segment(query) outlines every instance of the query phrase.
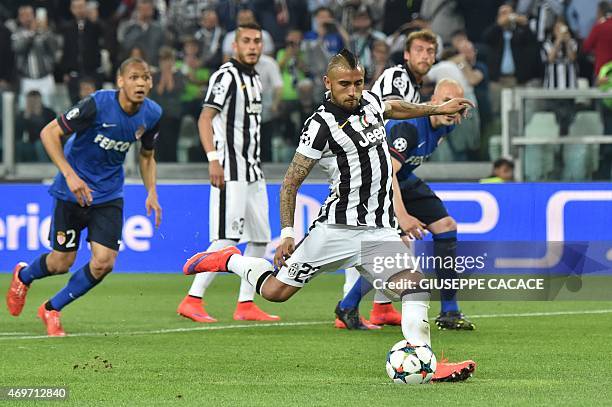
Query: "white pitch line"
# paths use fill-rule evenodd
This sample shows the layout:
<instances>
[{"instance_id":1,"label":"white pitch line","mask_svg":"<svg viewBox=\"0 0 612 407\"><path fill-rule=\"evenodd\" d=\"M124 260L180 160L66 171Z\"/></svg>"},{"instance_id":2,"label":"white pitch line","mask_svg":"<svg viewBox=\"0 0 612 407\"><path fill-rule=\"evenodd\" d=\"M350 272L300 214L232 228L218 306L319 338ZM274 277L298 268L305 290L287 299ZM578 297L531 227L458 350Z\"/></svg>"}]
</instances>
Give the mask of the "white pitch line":
<instances>
[{"instance_id":1,"label":"white pitch line","mask_svg":"<svg viewBox=\"0 0 612 407\"><path fill-rule=\"evenodd\" d=\"M144 331L110 332L80 333L69 334L68 337L93 337L116 336L150 335L202 331L208 331L238 329L246 329L272 327L288 327L318 325L332 325L333 320L325 321L312 321L290 322L247 324L223 325L209 325L187 328L182 328L164 329ZM482 318L504 318L539 317L573 315L598 314L605 314L612 313L612 309L602 309L600 310L564 311L522 313L490 314L472 315L469 317L475 319ZM16 333L8 332L10 333L0 333L0 341L7 340L48 339L55 339L44 335L8 336ZM430 318L431 321L436 318Z\"/></svg>"}]
</instances>

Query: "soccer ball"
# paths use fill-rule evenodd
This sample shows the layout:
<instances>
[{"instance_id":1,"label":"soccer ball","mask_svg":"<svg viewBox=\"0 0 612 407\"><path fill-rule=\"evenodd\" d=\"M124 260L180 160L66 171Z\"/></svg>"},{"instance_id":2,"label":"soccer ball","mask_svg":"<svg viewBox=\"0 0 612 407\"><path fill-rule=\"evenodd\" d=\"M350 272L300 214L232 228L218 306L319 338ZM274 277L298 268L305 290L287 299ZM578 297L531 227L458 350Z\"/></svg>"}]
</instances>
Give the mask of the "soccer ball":
<instances>
[{"instance_id":1,"label":"soccer ball","mask_svg":"<svg viewBox=\"0 0 612 407\"><path fill-rule=\"evenodd\" d=\"M404 339L394 345L389 352L387 356L386 367L387 374L395 383L406 384L424 384L430 382L436 370L437 362L435 355L428 345L413 346Z\"/></svg>"}]
</instances>

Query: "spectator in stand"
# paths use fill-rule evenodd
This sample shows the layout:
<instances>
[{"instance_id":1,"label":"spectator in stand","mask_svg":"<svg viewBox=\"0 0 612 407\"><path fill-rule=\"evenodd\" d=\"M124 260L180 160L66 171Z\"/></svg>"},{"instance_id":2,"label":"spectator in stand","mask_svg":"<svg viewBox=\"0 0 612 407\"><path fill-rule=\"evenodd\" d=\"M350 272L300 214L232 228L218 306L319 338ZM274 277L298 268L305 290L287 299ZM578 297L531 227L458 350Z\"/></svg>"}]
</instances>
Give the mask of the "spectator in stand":
<instances>
[{"instance_id":1,"label":"spectator in stand","mask_svg":"<svg viewBox=\"0 0 612 407\"><path fill-rule=\"evenodd\" d=\"M209 68L203 66L200 56L199 42L194 38L186 38L183 43L182 52L182 60L177 62L177 66L185 78L185 86L184 91L180 99L182 107L183 115L188 115L192 117L195 123L197 123L201 111L205 88L210 77L211 71Z\"/></svg>"},{"instance_id":2,"label":"spectator in stand","mask_svg":"<svg viewBox=\"0 0 612 407\"><path fill-rule=\"evenodd\" d=\"M27 93L25 100L25 108L17 117L15 122L16 150L16 160L19 162L48 162L49 160L44 148L40 139L40 132L46 125L56 117L56 113L42 103L41 93L36 90L32 90Z\"/></svg>"},{"instance_id":3,"label":"spectator in stand","mask_svg":"<svg viewBox=\"0 0 612 407\"><path fill-rule=\"evenodd\" d=\"M263 30L267 31L271 36L274 42L274 47L276 50L276 45L282 46L287 29L288 19L289 21L288 11L284 0L250 0L251 8L255 14L255 20L259 23ZM274 56L274 53L268 55Z\"/></svg>"},{"instance_id":4,"label":"spectator in stand","mask_svg":"<svg viewBox=\"0 0 612 407\"><path fill-rule=\"evenodd\" d=\"M382 31L388 36L392 34L408 21L411 21L416 16L417 16L422 4L422 0L417 0L409 2L405 0L384 0L384 11L382 21Z\"/></svg>"},{"instance_id":5,"label":"spectator in stand","mask_svg":"<svg viewBox=\"0 0 612 407\"><path fill-rule=\"evenodd\" d=\"M167 28L173 33L175 43L180 41L186 37L194 36L196 32L201 26L201 21L204 11L208 9L213 9L217 2L216 0L173 0L169 2L167 17Z\"/></svg>"},{"instance_id":6,"label":"spectator in stand","mask_svg":"<svg viewBox=\"0 0 612 407\"><path fill-rule=\"evenodd\" d=\"M596 83L601 87L609 90L612 83L612 10L608 1L601 1L598 5L597 18L597 22L593 27L587 38L583 44L583 50L587 53L593 53L595 57L595 73L597 77ZM600 146L600 160L597 179L611 180L612 154L612 145L608 144ZM600 106L601 115L604 126L604 133L608 135L612 134L612 101L608 100L603 100Z\"/></svg>"},{"instance_id":7,"label":"spectator in stand","mask_svg":"<svg viewBox=\"0 0 612 407\"><path fill-rule=\"evenodd\" d=\"M138 47L145 51L149 56L148 63L153 66L158 66L158 51L165 42L165 33L160 23L154 20L155 10L153 0L138 0L136 6L135 15L131 20L121 23L118 29L117 38L120 45L120 52L123 56L119 59L124 59L132 48Z\"/></svg>"},{"instance_id":8,"label":"spectator in stand","mask_svg":"<svg viewBox=\"0 0 612 407\"><path fill-rule=\"evenodd\" d=\"M465 23L465 31L469 39L476 44L477 49L481 50L481 44L484 42L482 37L484 32L496 18L498 12L498 8L508 0L459 0L457 11L461 15Z\"/></svg>"},{"instance_id":9,"label":"spectator in stand","mask_svg":"<svg viewBox=\"0 0 612 407\"><path fill-rule=\"evenodd\" d=\"M232 56L234 52L231 44L235 41L236 31L234 30L226 34L223 40L222 49L224 61L227 62ZM250 9L245 9L238 10L237 17L238 25L246 24L257 23L254 12ZM270 55L268 56L274 55L274 42L272 36L267 31L262 29L263 54Z\"/></svg>"},{"instance_id":10,"label":"spectator in stand","mask_svg":"<svg viewBox=\"0 0 612 407\"><path fill-rule=\"evenodd\" d=\"M443 60L433 65L427 74L427 81L437 83L444 79L452 79L461 85L464 91L464 97L471 100L476 105L467 117L463 118L453 131L452 137L448 137L445 143L438 148L435 157L442 161L463 161L480 159L480 118L478 113L476 96L474 92L474 86L480 83L483 78L483 73L473 67L466 57L453 48L445 49Z\"/></svg>"},{"instance_id":11,"label":"spectator in stand","mask_svg":"<svg viewBox=\"0 0 612 407\"><path fill-rule=\"evenodd\" d=\"M488 154L488 140L492 134L490 130L491 118L491 106L489 92L489 82L488 69L485 63L477 60L477 52L472 42L466 38L461 41L456 42L457 49L464 58L466 65L470 66L476 75L474 76L468 74L470 82L474 88L474 92L477 102L478 112L480 119L481 143L481 157L486 157ZM479 79L478 72L483 76Z\"/></svg>"},{"instance_id":12,"label":"spectator in stand","mask_svg":"<svg viewBox=\"0 0 612 407\"><path fill-rule=\"evenodd\" d=\"M288 21L287 26L294 29L297 29L302 32L305 32L309 30L311 26L311 22L310 15L307 3L302 0L283 0L286 4L288 16ZM290 30L288 28L288 33Z\"/></svg>"},{"instance_id":13,"label":"spectator in stand","mask_svg":"<svg viewBox=\"0 0 612 407\"><path fill-rule=\"evenodd\" d=\"M150 98L158 103L162 108L164 113L159 122L159 133L164 135L158 139L155 150L156 154L156 160L160 162L177 162L177 149L180 125L181 125L182 111L180 103L177 103L181 96L184 90L185 84L183 75L176 67L176 58L174 49L164 45L159 51L158 59L159 61L159 71L154 74L153 79L153 87L150 93Z\"/></svg>"},{"instance_id":14,"label":"spectator in stand","mask_svg":"<svg viewBox=\"0 0 612 407\"><path fill-rule=\"evenodd\" d=\"M221 26L227 31L234 31L239 23L238 22L238 14L240 10L247 8L253 10L253 6L251 0L223 0L217 3L216 10L219 18Z\"/></svg>"},{"instance_id":15,"label":"spectator in stand","mask_svg":"<svg viewBox=\"0 0 612 407\"><path fill-rule=\"evenodd\" d=\"M300 30L293 29L288 32L285 43L285 48L280 49L277 54L277 59L281 73L283 82L283 88L281 100L279 122L279 133L285 136L285 141L292 145L296 145L301 131L301 127L307 116L311 114L313 101L312 98L313 87L312 82L309 78L309 68L305 61L304 53L301 49L303 36Z\"/></svg>"},{"instance_id":16,"label":"spectator in stand","mask_svg":"<svg viewBox=\"0 0 612 407\"><path fill-rule=\"evenodd\" d=\"M457 30L464 29L465 25L462 15L458 11L458 0L428 0L423 1L420 12L420 17L430 23L430 29L438 35L442 37L444 43L449 43L451 38L451 34Z\"/></svg>"},{"instance_id":17,"label":"spectator in stand","mask_svg":"<svg viewBox=\"0 0 612 407\"><path fill-rule=\"evenodd\" d=\"M20 106L25 105L25 95L32 90L38 90L41 95L43 103L47 105L51 104L51 97L55 90L55 83L53 74L55 67L55 53L58 47L57 41L49 29L46 12L41 12L35 17L33 8L29 4L18 7L18 26L12 37L13 49L15 53L17 71L20 81Z\"/></svg>"},{"instance_id":18,"label":"spectator in stand","mask_svg":"<svg viewBox=\"0 0 612 407\"><path fill-rule=\"evenodd\" d=\"M390 48L385 41L374 41L372 48L372 62L371 71L365 73L367 78L365 89L371 89L375 82L382 74L384 70L392 66L390 58Z\"/></svg>"},{"instance_id":19,"label":"spectator in stand","mask_svg":"<svg viewBox=\"0 0 612 407\"><path fill-rule=\"evenodd\" d=\"M600 145L600 156L598 170L597 174L595 174L595 179L612 180L612 145L607 144L605 145ZM605 135L612 135L612 97L602 100L600 108ZM612 60L600 67L597 84L602 91L612 91Z\"/></svg>"},{"instance_id":20,"label":"spectator in stand","mask_svg":"<svg viewBox=\"0 0 612 407\"><path fill-rule=\"evenodd\" d=\"M277 134L277 122L283 91L283 81L279 67L275 59L264 54L262 54L254 68L260 76L263 91L261 97L262 101L261 124L261 141L260 152L262 161L270 161L272 157L271 141Z\"/></svg>"},{"instance_id":21,"label":"spectator in stand","mask_svg":"<svg viewBox=\"0 0 612 407\"><path fill-rule=\"evenodd\" d=\"M60 31L63 42L63 52L59 65L59 69L63 76L64 82L67 86L72 105L79 101L79 79L85 76L98 79L98 86L101 82L101 47L100 40L103 35L102 30L99 24L90 20L88 16L87 4L85 0L70 0L70 10L74 18L63 24Z\"/></svg>"},{"instance_id":22,"label":"spectator in stand","mask_svg":"<svg viewBox=\"0 0 612 407\"><path fill-rule=\"evenodd\" d=\"M83 99L88 96L95 92L97 90L96 81L92 78L84 77L80 79L79 84L79 100Z\"/></svg>"},{"instance_id":23,"label":"spectator in stand","mask_svg":"<svg viewBox=\"0 0 612 407\"><path fill-rule=\"evenodd\" d=\"M499 114L501 91L504 88L527 84L542 77L542 64L537 39L527 25L528 21L525 16L516 14L512 6L505 4L499 8L496 22L487 29L483 35L483 40L489 46L488 59L488 65L491 81L490 85L493 111L494 115Z\"/></svg>"},{"instance_id":24,"label":"spectator in stand","mask_svg":"<svg viewBox=\"0 0 612 407\"><path fill-rule=\"evenodd\" d=\"M372 28L372 19L367 7L360 7L354 15L353 24L353 32L350 37L350 48L359 59L365 69L366 73L365 79L366 83L372 80L373 66L373 54L372 49L375 41L383 41L387 38L383 33Z\"/></svg>"},{"instance_id":25,"label":"spectator in stand","mask_svg":"<svg viewBox=\"0 0 612 407\"><path fill-rule=\"evenodd\" d=\"M549 89L573 89L577 88L577 70L576 59L578 47L577 43L563 18L558 18L551 29L547 32L546 39L543 44L543 57L546 61L544 79L544 88ZM556 113L561 135L566 135L575 114L574 100L555 99L548 102L549 107Z\"/></svg>"},{"instance_id":26,"label":"spectator in stand","mask_svg":"<svg viewBox=\"0 0 612 407\"><path fill-rule=\"evenodd\" d=\"M577 39L582 40L587 37L591 30L591 29L598 19L598 8L596 0L564 0L565 12L565 16L569 27L575 35ZM609 0L607 5L609 8Z\"/></svg>"},{"instance_id":27,"label":"spectator in stand","mask_svg":"<svg viewBox=\"0 0 612 407\"><path fill-rule=\"evenodd\" d=\"M4 24L1 18L0 21L0 55L2 55L3 61L0 65L0 94L4 91L13 88L13 83L15 71L15 58L11 41L11 32Z\"/></svg>"},{"instance_id":28,"label":"spectator in stand","mask_svg":"<svg viewBox=\"0 0 612 407\"><path fill-rule=\"evenodd\" d=\"M498 158L493 164L493 169L492 173L490 177L481 179L479 183L499 183L510 182L514 181L514 163L510 160L503 158Z\"/></svg>"},{"instance_id":29,"label":"spectator in stand","mask_svg":"<svg viewBox=\"0 0 612 407\"><path fill-rule=\"evenodd\" d=\"M345 30L336 22L330 8L325 7L321 7L314 11L314 19L315 23L312 31L305 33L303 43L304 57L311 73L311 77L315 79L313 83L314 87L313 92L314 98L314 102L318 103L323 101L325 90L323 81L319 79L324 76L327 69L327 65L329 58L342 50L349 42L349 37Z\"/></svg>"},{"instance_id":30,"label":"spectator in stand","mask_svg":"<svg viewBox=\"0 0 612 407\"><path fill-rule=\"evenodd\" d=\"M314 17L315 23L312 31L307 32L304 36L305 42L318 42L322 47L328 57L325 58L326 62L331 56L336 54L342 50L350 40L348 33L341 27L335 19L332 10L327 7L321 7L314 11Z\"/></svg>"},{"instance_id":31,"label":"spectator in stand","mask_svg":"<svg viewBox=\"0 0 612 407\"><path fill-rule=\"evenodd\" d=\"M147 61L147 53L142 47L138 46L133 46L129 51L128 57L131 57L141 59L145 61Z\"/></svg>"},{"instance_id":32,"label":"spectator in stand","mask_svg":"<svg viewBox=\"0 0 612 407\"><path fill-rule=\"evenodd\" d=\"M194 38L199 42L199 46L201 50L201 54L202 64L214 71L222 64L222 55L221 46L225 33L223 29L219 24L219 20L216 11L213 9L205 9L202 13L200 21L200 29L195 33Z\"/></svg>"},{"instance_id":33,"label":"spectator in stand","mask_svg":"<svg viewBox=\"0 0 612 407\"><path fill-rule=\"evenodd\" d=\"M586 53L593 53L595 57L595 76L597 76L602 66L612 60L612 9L608 1L601 1L598 5L597 18L597 22L593 27L587 38L583 44L583 51Z\"/></svg>"}]
</instances>

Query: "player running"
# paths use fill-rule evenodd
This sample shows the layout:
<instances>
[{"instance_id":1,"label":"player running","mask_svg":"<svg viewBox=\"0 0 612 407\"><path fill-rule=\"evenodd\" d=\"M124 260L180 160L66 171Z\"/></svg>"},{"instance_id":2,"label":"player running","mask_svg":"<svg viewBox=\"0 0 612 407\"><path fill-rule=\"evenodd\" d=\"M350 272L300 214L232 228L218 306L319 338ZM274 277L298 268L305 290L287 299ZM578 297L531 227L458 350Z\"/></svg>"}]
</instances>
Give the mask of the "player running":
<instances>
[{"instance_id":1,"label":"player running","mask_svg":"<svg viewBox=\"0 0 612 407\"><path fill-rule=\"evenodd\" d=\"M198 123L200 138L208 158L210 179L209 226L211 243L207 250L213 251L236 245L241 241L248 242L245 255L262 258L271 235L268 217L268 200L266 186L260 160L260 137L262 102L262 86L259 76L254 68L260 57L263 47L261 29L258 24L250 23L238 26L233 46L234 58L224 64L212 75L202 111ZM215 274L202 274L196 276L188 292L178 307L177 313L196 322L208 323L218 321L206 312L202 299L206 289L213 281ZM234 320L249 320L272 321L280 320L279 316L266 314L253 301L255 293L254 287L242 280L236 309L233 316Z\"/></svg>"},{"instance_id":2,"label":"player running","mask_svg":"<svg viewBox=\"0 0 612 407\"><path fill-rule=\"evenodd\" d=\"M148 64L139 58L129 58L122 63L117 73L117 90L101 90L84 99L44 127L41 133L41 139L48 154L59 170L49 191L54 198L54 211L49 237L53 250L36 258L30 265L20 262L15 266L11 283L6 298L10 315L19 316L25 304L26 295L34 280L67 273L75 261L82 231L87 228L87 239L91 245L91 258L86 264L73 273L66 286L38 308L38 316L44 322L48 336L66 336L59 317L63 308L95 287L113 269L122 238L123 214L123 187L124 181L123 164L131 144L141 141L139 158L140 170L144 185L148 193L145 203L147 214L154 210L156 228L160 225L162 214L156 191L156 166L154 150L162 108L147 97L153 84ZM63 150L61 137L72 134Z\"/></svg>"},{"instance_id":3,"label":"player running","mask_svg":"<svg viewBox=\"0 0 612 407\"><path fill-rule=\"evenodd\" d=\"M378 273L372 269L372 262L366 259L367 255L379 252L393 242L406 249L395 228L392 198L392 172L391 159L385 138L384 118L404 119L435 114L456 114L472 105L467 99L454 99L440 105L416 105L401 101L382 102L379 97L368 91L364 91L364 69L351 52L344 50L330 60L324 80L329 93L327 99L305 123L298 148L285 176L280 195L281 217L281 242L274 259L277 270L265 259L243 256L235 246L218 251L198 253L189 259L182 269L186 275L204 272L231 271L251 283L259 294L270 301L281 302L288 300L318 273L348 267L356 267L362 275L387 283L396 282L407 286L409 282L417 282L423 277L420 272L413 270L396 271L388 269ZM331 191L307 236L296 246L293 229L296 198L299 187L317 162L327 171L332 181ZM412 289L388 291L393 297L402 300L402 333L411 344L430 344L430 333L427 315L430 294L417 286ZM439 363L434 380L462 380L468 378L475 367L473 360L457 364ZM362 254L361 244L366 242L370 244Z\"/></svg>"},{"instance_id":4,"label":"player running","mask_svg":"<svg viewBox=\"0 0 612 407\"><path fill-rule=\"evenodd\" d=\"M456 257L457 235L457 226L455 220L449 215L443 203L426 184L412 172L432 155L436 148L453 130L457 115L438 115L406 120L391 120L386 124L387 136L393 165L394 179L401 193L394 195L394 209L402 232L414 239L423 239L425 229L432 233L434 241L434 255L439 258ZM441 329L472 330L476 327L459 309L456 298L456 290L441 290L442 311L435 320L437 326ZM338 306L335 313L358 313L359 303L362 297L372 290L372 285L361 276ZM431 100L435 104L443 103L454 98L463 97L463 90L460 84L453 80L445 79L438 82ZM441 262L440 268L436 269L437 277L441 279L452 279L457 277L456 271L445 262ZM382 323L373 314L370 323ZM362 324L350 329L365 329Z\"/></svg>"}]
</instances>

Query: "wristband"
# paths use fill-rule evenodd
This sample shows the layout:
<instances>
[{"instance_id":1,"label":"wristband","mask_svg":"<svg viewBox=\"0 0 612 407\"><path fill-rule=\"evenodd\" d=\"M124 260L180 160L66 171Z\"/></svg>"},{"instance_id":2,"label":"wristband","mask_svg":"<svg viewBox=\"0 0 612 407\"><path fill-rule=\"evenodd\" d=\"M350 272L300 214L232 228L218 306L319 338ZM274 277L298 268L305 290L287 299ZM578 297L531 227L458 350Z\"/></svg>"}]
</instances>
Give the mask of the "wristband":
<instances>
[{"instance_id":1,"label":"wristband","mask_svg":"<svg viewBox=\"0 0 612 407\"><path fill-rule=\"evenodd\" d=\"M281 234L280 237L281 241L285 239L286 238L294 238L294 231L293 227L286 227L281 230Z\"/></svg>"},{"instance_id":2,"label":"wristband","mask_svg":"<svg viewBox=\"0 0 612 407\"><path fill-rule=\"evenodd\" d=\"M218 151L214 150L212 151L211 151L206 154L207 156L208 161L220 161Z\"/></svg>"}]
</instances>

